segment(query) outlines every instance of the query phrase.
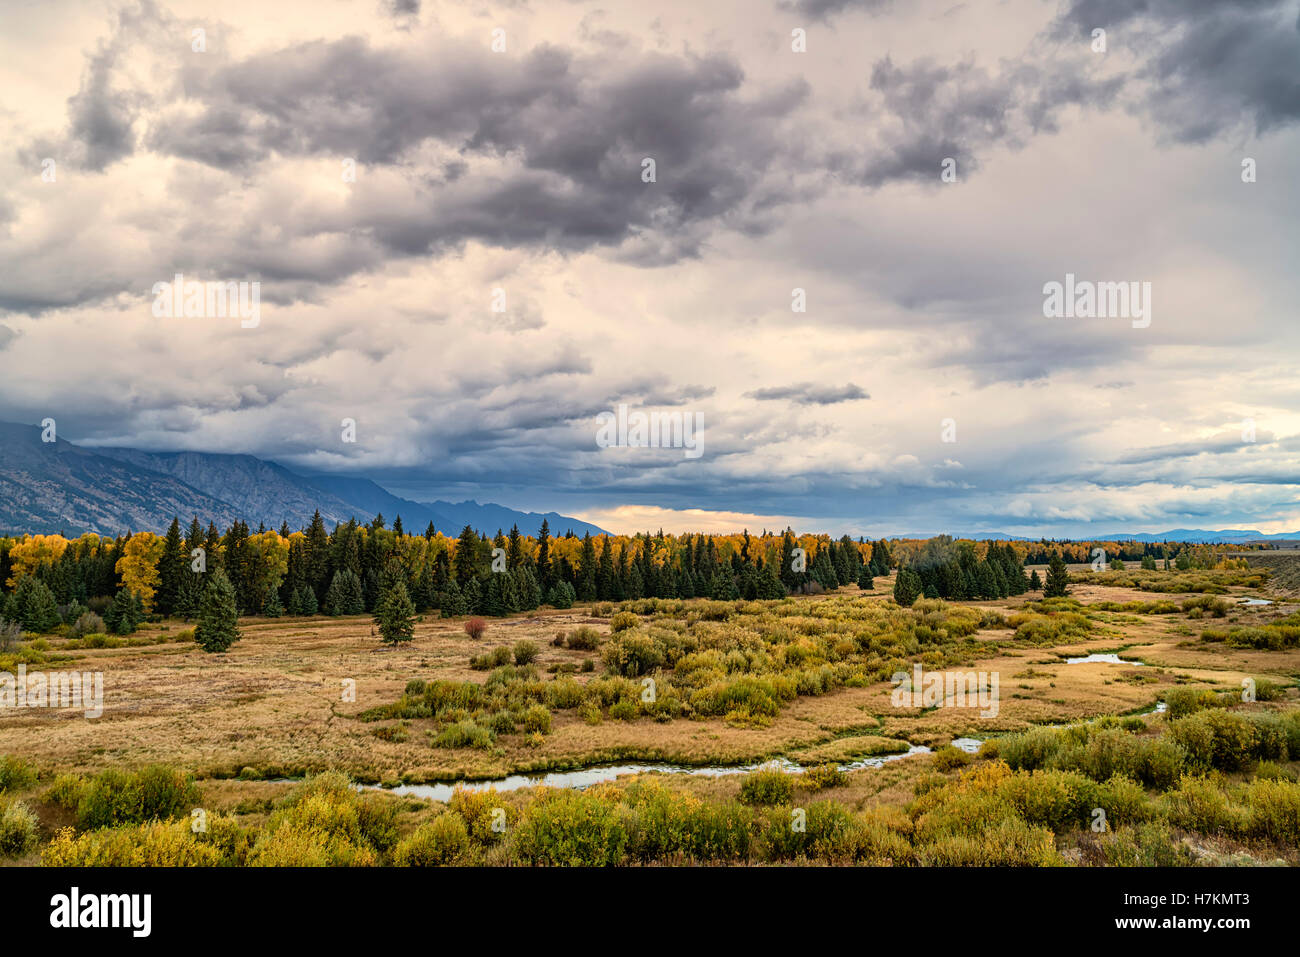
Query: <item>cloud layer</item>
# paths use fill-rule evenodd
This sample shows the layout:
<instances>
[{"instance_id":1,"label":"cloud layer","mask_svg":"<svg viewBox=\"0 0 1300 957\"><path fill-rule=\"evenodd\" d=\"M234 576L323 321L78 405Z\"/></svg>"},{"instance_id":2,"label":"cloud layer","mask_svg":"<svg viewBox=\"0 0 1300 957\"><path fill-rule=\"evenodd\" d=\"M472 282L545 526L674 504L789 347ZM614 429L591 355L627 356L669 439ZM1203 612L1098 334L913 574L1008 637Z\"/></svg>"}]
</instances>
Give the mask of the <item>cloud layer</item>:
<instances>
[{"instance_id":1,"label":"cloud layer","mask_svg":"<svg viewBox=\"0 0 1300 957\"><path fill-rule=\"evenodd\" d=\"M807 0L608 9L589 3L377 5L368 19L308 4L119 3L109 17L72 3L0 12L11 135L0 184L0 419L33 422L54 415L63 436L93 444L248 452L303 468L365 474L410 497L490 500L634 525L780 521L864 534L944 530L1060 534L1184 526L1300 529L1295 304L1294 224L1300 211L1300 4L1293 0L1012 1L996 6ZM155 319L150 290L179 272L188 279L260 282L262 322L248 330L232 318ZM1137 330L1123 317L1045 319L1042 287L1069 274L1095 281L1152 283L1153 323ZM619 407L702 416L706 450L598 447L596 416ZM356 419L358 442L342 442L342 419Z\"/></svg>"}]
</instances>

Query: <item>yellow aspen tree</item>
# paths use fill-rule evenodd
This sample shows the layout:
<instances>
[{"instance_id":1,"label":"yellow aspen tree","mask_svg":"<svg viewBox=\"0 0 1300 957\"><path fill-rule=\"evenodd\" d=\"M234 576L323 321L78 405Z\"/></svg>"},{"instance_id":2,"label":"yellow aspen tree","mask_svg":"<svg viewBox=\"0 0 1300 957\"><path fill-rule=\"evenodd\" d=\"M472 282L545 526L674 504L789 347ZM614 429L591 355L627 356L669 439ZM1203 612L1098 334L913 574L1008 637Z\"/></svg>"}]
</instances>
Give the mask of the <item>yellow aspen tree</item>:
<instances>
[{"instance_id":1,"label":"yellow aspen tree","mask_svg":"<svg viewBox=\"0 0 1300 957\"><path fill-rule=\"evenodd\" d=\"M163 539L151 532L140 532L130 537L125 544L123 555L117 563L115 570L121 579L123 587L139 595L146 612L152 612L153 600L159 579L158 565L165 543Z\"/></svg>"}]
</instances>

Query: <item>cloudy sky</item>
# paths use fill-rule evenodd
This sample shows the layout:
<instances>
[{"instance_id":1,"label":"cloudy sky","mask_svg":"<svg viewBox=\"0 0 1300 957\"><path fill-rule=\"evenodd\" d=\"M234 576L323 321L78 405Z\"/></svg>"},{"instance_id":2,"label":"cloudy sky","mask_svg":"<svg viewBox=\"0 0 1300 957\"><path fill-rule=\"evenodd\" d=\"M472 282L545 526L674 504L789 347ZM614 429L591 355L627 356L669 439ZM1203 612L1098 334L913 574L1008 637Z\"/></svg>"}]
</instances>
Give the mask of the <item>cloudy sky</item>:
<instances>
[{"instance_id":1,"label":"cloudy sky","mask_svg":"<svg viewBox=\"0 0 1300 957\"><path fill-rule=\"evenodd\" d=\"M61 436L85 444L252 453L299 469L365 475L406 497L484 500L574 514L618 531L783 527L863 534L942 531L1069 535L1182 527L1300 530L1300 0L757 0L348 2L5 0L0 18L0 419L31 423L54 416ZM260 283L261 319L155 317L153 287L179 273L189 280ZM1151 283L1150 320L1044 317L1045 283L1086 280ZM598 415L617 408L701 415L704 453L598 445ZM356 443L342 442L342 419L356 420Z\"/></svg>"}]
</instances>

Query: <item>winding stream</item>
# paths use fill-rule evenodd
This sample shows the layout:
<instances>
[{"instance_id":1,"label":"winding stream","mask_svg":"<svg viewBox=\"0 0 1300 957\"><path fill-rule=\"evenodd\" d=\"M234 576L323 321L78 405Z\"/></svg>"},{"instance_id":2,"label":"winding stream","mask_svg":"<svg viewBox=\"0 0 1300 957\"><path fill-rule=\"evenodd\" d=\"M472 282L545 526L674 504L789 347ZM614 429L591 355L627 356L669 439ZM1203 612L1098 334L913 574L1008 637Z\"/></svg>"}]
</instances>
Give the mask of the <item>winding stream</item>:
<instances>
[{"instance_id":1,"label":"winding stream","mask_svg":"<svg viewBox=\"0 0 1300 957\"><path fill-rule=\"evenodd\" d=\"M805 767L784 757L759 763L740 765L716 765L692 766L661 762L605 765L534 775L511 775L500 779L468 780L429 784L399 785L391 788L380 785L359 785L362 789L384 790L392 794L407 795L444 802L449 800L458 786L470 791L508 791L539 786L582 789L600 783L612 781L621 776L652 772L713 777L748 773L761 768L770 768L794 774L804 773ZM904 752L873 756L838 765L840 771L848 772L870 767L880 767L886 763L921 753L929 753L930 748L914 745Z\"/></svg>"}]
</instances>

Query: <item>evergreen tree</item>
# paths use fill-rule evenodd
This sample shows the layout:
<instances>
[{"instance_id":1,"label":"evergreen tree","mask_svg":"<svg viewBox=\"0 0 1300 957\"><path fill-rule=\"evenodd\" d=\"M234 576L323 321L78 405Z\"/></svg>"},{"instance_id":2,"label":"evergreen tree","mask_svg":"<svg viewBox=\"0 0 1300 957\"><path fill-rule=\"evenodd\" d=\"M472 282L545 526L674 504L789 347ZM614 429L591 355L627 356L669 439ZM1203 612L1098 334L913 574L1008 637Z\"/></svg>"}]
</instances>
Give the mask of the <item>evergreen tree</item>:
<instances>
[{"instance_id":1,"label":"evergreen tree","mask_svg":"<svg viewBox=\"0 0 1300 957\"><path fill-rule=\"evenodd\" d=\"M469 610L462 592L454 578L450 578L447 583L446 588L440 593L438 604L441 616L445 618L459 617L468 614Z\"/></svg>"},{"instance_id":2,"label":"evergreen tree","mask_svg":"<svg viewBox=\"0 0 1300 957\"><path fill-rule=\"evenodd\" d=\"M489 575L483 590L482 606L480 610L482 614L493 617L505 617L510 613L509 603L506 593L506 581L510 572L497 572Z\"/></svg>"},{"instance_id":3,"label":"evergreen tree","mask_svg":"<svg viewBox=\"0 0 1300 957\"><path fill-rule=\"evenodd\" d=\"M262 613L265 617L272 618L278 618L284 615L285 609L280 600L278 590L270 588Z\"/></svg>"},{"instance_id":4,"label":"evergreen tree","mask_svg":"<svg viewBox=\"0 0 1300 957\"><path fill-rule=\"evenodd\" d=\"M455 580L463 591L478 574L478 559L479 539L472 526L466 525L458 537L452 562Z\"/></svg>"},{"instance_id":5,"label":"evergreen tree","mask_svg":"<svg viewBox=\"0 0 1300 957\"><path fill-rule=\"evenodd\" d=\"M566 582L556 582L547 594L545 602L558 609L568 609L572 607L575 597L575 592L572 586Z\"/></svg>"},{"instance_id":6,"label":"evergreen tree","mask_svg":"<svg viewBox=\"0 0 1300 957\"><path fill-rule=\"evenodd\" d=\"M860 590L873 590L874 586L871 565L867 563L862 565L859 574L857 583Z\"/></svg>"},{"instance_id":7,"label":"evergreen tree","mask_svg":"<svg viewBox=\"0 0 1300 957\"><path fill-rule=\"evenodd\" d=\"M401 642L413 640L415 611L405 586L400 580L383 590L375 610L374 620L379 629L382 642L395 647Z\"/></svg>"},{"instance_id":8,"label":"evergreen tree","mask_svg":"<svg viewBox=\"0 0 1300 957\"><path fill-rule=\"evenodd\" d=\"M195 632L195 640L205 652L214 653L226 652L241 636L237 628L238 611L234 587L223 571L219 569L211 575L199 609Z\"/></svg>"},{"instance_id":9,"label":"evergreen tree","mask_svg":"<svg viewBox=\"0 0 1300 957\"><path fill-rule=\"evenodd\" d=\"M728 601L735 600L740 597L734 577L728 569L719 568L715 572L710 584L710 597L715 600Z\"/></svg>"},{"instance_id":10,"label":"evergreen tree","mask_svg":"<svg viewBox=\"0 0 1300 957\"><path fill-rule=\"evenodd\" d=\"M902 607L910 607L922 593L922 587L920 576L908 566L900 569L895 579L894 590L894 601Z\"/></svg>"},{"instance_id":11,"label":"evergreen tree","mask_svg":"<svg viewBox=\"0 0 1300 957\"><path fill-rule=\"evenodd\" d=\"M323 607L326 614L334 616L363 614L365 609L362 585L356 574L348 568L336 572L329 587Z\"/></svg>"},{"instance_id":12,"label":"evergreen tree","mask_svg":"<svg viewBox=\"0 0 1300 957\"><path fill-rule=\"evenodd\" d=\"M1029 590L1034 591L1040 591L1042 588L1042 582L1037 570L1033 570L1029 580Z\"/></svg>"},{"instance_id":13,"label":"evergreen tree","mask_svg":"<svg viewBox=\"0 0 1300 957\"><path fill-rule=\"evenodd\" d=\"M46 584L35 577L29 575L23 577L17 584L14 594L15 613L12 617L16 618L26 631L36 633L50 632L62 622L54 594Z\"/></svg>"},{"instance_id":14,"label":"evergreen tree","mask_svg":"<svg viewBox=\"0 0 1300 957\"><path fill-rule=\"evenodd\" d=\"M585 601L595 600L598 596L597 581L597 559L594 544L589 530L583 538L582 549L579 560L576 588L577 599Z\"/></svg>"},{"instance_id":15,"label":"evergreen tree","mask_svg":"<svg viewBox=\"0 0 1300 957\"><path fill-rule=\"evenodd\" d=\"M811 567L811 578L828 591L834 590L840 586L839 577L834 566L831 553L834 548L833 542L830 546L819 549Z\"/></svg>"},{"instance_id":16,"label":"evergreen tree","mask_svg":"<svg viewBox=\"0 0 1300 957\"><path fill-rule=\"evenodd\" d=\"M550 557L550 538L548 521L544 518L538 534L537 575L540 585L547 594L555 586L556 580Z\"/></svg>"},{"instance_id":17,"label":"evergreen tree","mask_svg":"<svg viewBox=\"0 0 1300 957\"><path fill-rule=\"evenodd\" d=\"M463 592L464 599L468 614L481 614L483 605L483 587L479 578L472 578Z\"/></svg>"},{"instance_id":18,"label":"evergreen tree","mask_svg":"<svg viewBox=\"0 0 1300 957\"><path fill-rule=\"evenodd\" d=\"M1053 555L1050 562L1046 581L1043 591L1043 598L1063 597L1068 594L1069 575L1066 564L1059 553Z\"/></svg>"},{"instance_id":19,"label":"evergreen tree","mask_svg":"<svg viewBox=\"0 0 1300 957\"><path fill-rule=\"evenodd\" d=\"M133 633L137 628L139 623L136 617L136 607L132 596L128 589L122 587L116 593L112 602L104 611L103 618L106 627L111 634L124 635Z\"/></svg>"},{"instance_id":20,"label":"evergreen tree","mask_svg":"<svg viewBox=\"0 0 1300 957\"><path fill-rule=\"evenodd\" d=\"M310 587L305 584L299 588L297 593L298 597L299 613L307 616L316 615L319 610L315 594Z\"/></svg>"},{"instance_id":21,"label":"evergreen tree","mask_svg":"<svg viewBox=\"0 0 1300 957\"><path fill-rule=\"evenodd\" d=\"M516 523L509 532L507 547L507 567L513 571L524 566L523 538L519 531Z\"/></svg>"},{"instance_id":22,"label":"evergreen tree","mask_svg":"<svg viewBox=\"0 0 1300 957\"><path fill-rule=\"evenodd\" d=\"M768 562L758 576L756 593L758 598L764 600L773 600L786 598L787 593L785 587L782 583L773 564Z\"/></svg>"},{"instance_id":23,"label":"evergreen tree","mask_svg":"<svg viewBox=\"0 0 1300 957\"><path fill-rule=\"evenodd\" d=\"M155 592L154 601L154 610L164 616L170 616L176 613L180 600L183 576L188 574L188 562L185 557L178 517L174 517L164 540L164 545L158 566L158 585Z\"/></svg>"}]
</instances>

